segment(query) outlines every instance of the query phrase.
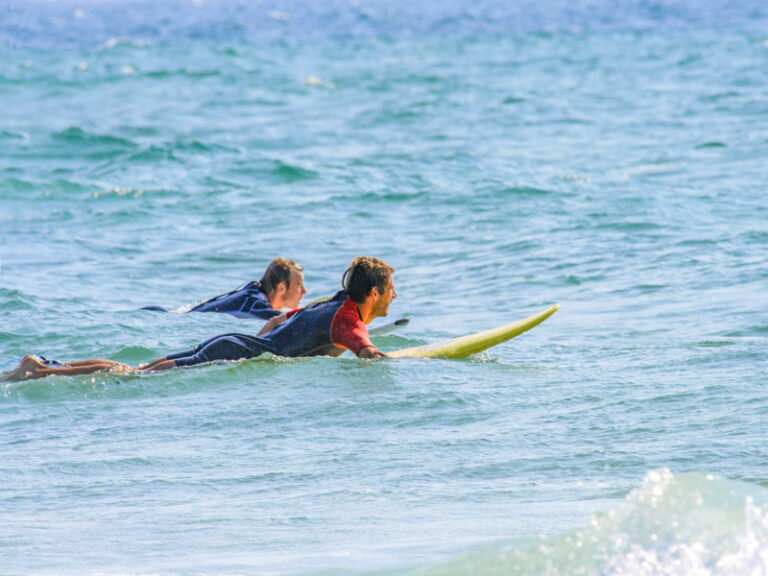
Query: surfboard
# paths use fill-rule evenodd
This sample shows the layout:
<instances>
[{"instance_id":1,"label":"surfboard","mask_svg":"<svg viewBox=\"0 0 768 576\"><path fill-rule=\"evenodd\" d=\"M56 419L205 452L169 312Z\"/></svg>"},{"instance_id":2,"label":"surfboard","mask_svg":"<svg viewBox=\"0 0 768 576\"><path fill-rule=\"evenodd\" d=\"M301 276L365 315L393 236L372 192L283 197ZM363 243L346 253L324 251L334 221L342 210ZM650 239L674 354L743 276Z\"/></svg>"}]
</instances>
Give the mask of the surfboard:
<instances>
[{"instance_id":1,"label":"surfboard","mask_svg":"<svg viewBox=\"0 0 768 576\"><path fill-rule=\"evenodd\" d=\"M409 324L410 318L408 317L403 317L393 322L374 327L369 329L369 335L374 336L382 335L390 333Z\"/></svg>"},{"instance_id":2,"label":"surfboard","mask_svg":"<svg viewBox=\"0 0 768 576\"><path fill-rule=\"evenodd\" d=\"M549 308L521 320L492 329L456 338L425 345L388 352L387 355L392 358L433 358L456 359L464 358L470 355L478 353L509 340L539 325L559 310L561 305L557 304Z\"/></svg>"}]
</instances>

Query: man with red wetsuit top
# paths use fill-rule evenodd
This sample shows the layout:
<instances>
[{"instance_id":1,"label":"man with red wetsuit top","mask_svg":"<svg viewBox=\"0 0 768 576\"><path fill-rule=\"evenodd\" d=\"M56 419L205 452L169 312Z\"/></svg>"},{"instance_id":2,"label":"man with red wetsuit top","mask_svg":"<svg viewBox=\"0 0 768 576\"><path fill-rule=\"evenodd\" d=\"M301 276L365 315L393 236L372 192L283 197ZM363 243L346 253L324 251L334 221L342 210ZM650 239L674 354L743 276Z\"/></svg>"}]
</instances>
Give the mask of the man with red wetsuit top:
<instances>
[{"instance_id":1,"label":"man with red wetsuit top","mask_svg":"<svg viewBox=\"0 0 768 576\"><path fill-rule=\"evenodd\" d=\"M370 339L367 326L374 318L387 315L391 301L397 297L393 279L394 268L381 259L370 257L357 257L345 272L342 279L343 290L328 300L274 317L267 322L257 336L241 334L228 334L217 336L187 351L167 356L140 367L133 367L109 360L97 359L68 363L49 361L30 355L26 356L7 380L32 379L54 374L63 375L87 374L101 370L112 370L120 372L148 372L195 365L220 360L237 360L255 357L265 352L288 357L323 355L340 356L347 348L361 358L379 358L387 356L374 346Z\"/></svg>"},{"instance_id":2,"label":"man with red wetsuit top","mask_svg":"<svg viewBox=\"0 0 768 576\"><path fill-rule=\"evenodd\" d=\"M367 326L374 318L387 316L391 302L397 297L394 285L393 276L394 268L381 259L370 257L357 257L342 276L343 291L320 305L343 299L341 305L337 307L333 316L330 329L330 342L340 349L337 354L332 350L326 350L325 355L339 356L347 348L360 358L373 358L386 356L375 347L370 339ZM257 336L268 334L298 313L307 309L297 309L269 319Z\"/></svg>"}]
</instances>

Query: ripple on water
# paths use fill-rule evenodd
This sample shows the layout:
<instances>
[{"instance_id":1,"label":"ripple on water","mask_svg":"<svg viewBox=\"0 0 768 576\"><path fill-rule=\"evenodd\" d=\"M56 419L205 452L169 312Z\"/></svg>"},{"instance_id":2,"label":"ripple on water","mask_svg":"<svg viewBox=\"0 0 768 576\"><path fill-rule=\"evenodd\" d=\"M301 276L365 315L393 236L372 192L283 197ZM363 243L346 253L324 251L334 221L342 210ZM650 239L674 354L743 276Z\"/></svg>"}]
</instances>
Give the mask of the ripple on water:
<instances>
[{"instance_id":1,"label":"ripple on water","mask_svg":"<svg viewBox=\"0 0 768 576\"><path fill-rule=\"evenodd\" d=\"M119 3L87 3L78 19L70 3L16 3L62 17L44 42L65 36L69 50L8 51L2 99L20 111L0 120L0 361L37 351L62 360L101 356L135 364L195 345L218 333L255 332L259 324L220 315L151 314L134 309L152 303L185 307L257 277L276 254L295 258L306 266L308 300L333 293L350 258L361 253L381 255L396 265L399 292L391 313L412 316L408 328L374 341L388 351L496 326L561 300L562 312L528 334L463 361L262 358L147 375L100 374L3 384L0 388L4 522L0 527L9 572L303 572L384 571L395 562L411 565L426 557L427 573L444 569L435 562L481 542L493 550L477 564L449 559L443 574L574 572L681 572L680 538L658 541L683 526L682 541L696 542L721 529L698 573L741 545L744 521L746 487L657 471L643 484L642 475L663 465L759 481L764 465L766 298L765 136L758 130L765 51L760 33L703 30L696 15L712 6L686 0L674 10L675 34L660 33L665 3L654 2L641 32L591 29L530 33L515 24L501 35L467 35L464 26L500 3L487 2L431 28L451 34L423 35L411 16L430 3L373 10L362 40L357 11L339 35L338 2L279 21L279 42L241 43L236 29L208 25L210 17L257 23L238 30L265 33L262 3L189 6L165 22L169 4L157 3L133 25L112 17L148 43L77 49L101 29L105 41L123 34L92 26L90 12L121 15ZM537 541L514 557L492 543L521 537ZM618 19L614 4L601 0L578 17L595 24L594 10ZM183 43L165 42L191 21L199 23ZM406 20L413 36L376 34ZM290 37L309 21L312 41ZM650 564L630 564L642 548ZM536 18L553 13L548 2Z\"/></svg>"},{"instance_id":2,"label":"ripple on water","mask_svg":"<svg viewBox=\"0 0 768 576\"><path fill-rule=\"evenodd\" d=\"M107 158L139 148L135 142L127 138L105 134L91 133L77 126L73 126L68 129L51 134L51 140L57 143L66 144L66 147L57 147L58 151L67 151L67 156L76 156L82 154L94 159Z\"/></svg>"}]
</instances>

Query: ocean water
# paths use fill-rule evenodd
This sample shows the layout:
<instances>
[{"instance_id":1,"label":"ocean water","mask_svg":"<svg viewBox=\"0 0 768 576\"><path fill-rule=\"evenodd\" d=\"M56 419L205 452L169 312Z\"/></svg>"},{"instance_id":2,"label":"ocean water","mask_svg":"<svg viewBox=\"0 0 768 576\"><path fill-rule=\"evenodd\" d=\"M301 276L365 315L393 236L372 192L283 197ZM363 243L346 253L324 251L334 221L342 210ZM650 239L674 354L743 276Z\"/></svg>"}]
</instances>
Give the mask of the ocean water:
<instances>
[{"instance_id":1,"label":"ocean water","mask_svg":"<svg viewBox=\"0 0 768 576\"><path fill-rule=\"evenodd\" d=\"M137 309L152 304L183 308L257 277L274 256L293 257L306 267L307 302L337 291L344 268L359 253L381 256L398 268L391 318L411 317L408 327L374 341L387 351L494 327L560 302L561 311L531 332L467 360L261 359L139 376L106 373L0 385L0 574L510 575L768 575L768 360L768 168L768 6L763 2L480 2L330 1L0 2L0 365L5 372L26 352L64 360L105 357L136 364L190 347L218 333L257 331L261 323L215 315L158 314Z\"/></svg>"}]
</instances>

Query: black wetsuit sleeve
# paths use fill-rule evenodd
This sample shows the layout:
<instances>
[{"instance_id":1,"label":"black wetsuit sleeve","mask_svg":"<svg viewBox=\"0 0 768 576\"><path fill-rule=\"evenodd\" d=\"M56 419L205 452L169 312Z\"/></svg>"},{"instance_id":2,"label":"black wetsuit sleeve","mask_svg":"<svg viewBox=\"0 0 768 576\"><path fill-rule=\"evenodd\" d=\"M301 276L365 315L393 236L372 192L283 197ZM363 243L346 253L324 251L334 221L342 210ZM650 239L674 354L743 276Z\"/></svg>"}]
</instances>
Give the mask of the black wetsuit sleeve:
<instances>
[{"instance_id":1,"label":"black wetsuit sleeve","mask_svg":"<svg viewBox=\"0 0 768 576\"><path fill-rule=\"evenodd\" d=\"M200 304L191 309L190 312L210 312L225 313L242 317L255 317L263 319L268 319L281 313L272 307L267 297L256 282L252 282L237 290L216 297Z\"/></svg>"}]
</instances>

